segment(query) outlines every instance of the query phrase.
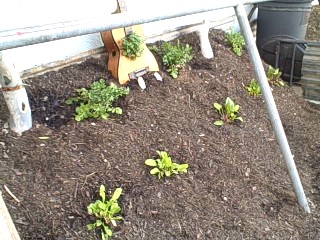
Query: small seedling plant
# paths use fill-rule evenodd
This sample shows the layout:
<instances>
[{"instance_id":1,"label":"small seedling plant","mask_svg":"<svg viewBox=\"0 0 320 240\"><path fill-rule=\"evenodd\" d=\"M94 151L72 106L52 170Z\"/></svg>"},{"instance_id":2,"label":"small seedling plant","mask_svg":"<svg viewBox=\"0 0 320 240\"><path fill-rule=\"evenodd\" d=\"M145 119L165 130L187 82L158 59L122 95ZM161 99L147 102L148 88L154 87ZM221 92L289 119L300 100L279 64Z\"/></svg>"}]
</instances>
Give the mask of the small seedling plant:
<instances>
[{"instance_id":1,"label":"small seedling plant","mask_svg":"<svg viewBox=\"0 0 320 240\"><path fill-rule=\"evenodd\" d=\"M169 155L166 151L157 151L157 152L160 157L161 158L155 159L149 159L145 160L145 164L148 166L154 167L150 170L150 174L155 175L157 175L160 180L163 177L169 177L174 174L185 173L187 173L187 170L189 166L188 164L180 164L174 163Z\"/></svg>"},{"instance_id":2,"label":"small seedling plant","mask_svg":"<svg viewBox=\"0 0 320 240\"><path fill-rule=\"evenodd\" d=\"M168 42L164 42L160 48L153 47L152 50L155 51L162 56L162 60L164 65L167 67L167 71L171 77L175 79L178 78L180 72L192 59L193 58L192 47L187 44L184 45L177 41L177 44L173 45L175 44Z\"/></svg>"},{"instance_id":3,"label":"small seedling plant","mask_svg":"<svg viewBox=\"0 0 320 240\"><path fill-rule=\"evenodd\" d=\"M143 43L144 42L141 36L140 36L134 32L124 37L122 43L122 54L126 57L132 60L136 59L136 58L141 56L144 50Z\"/></svg>"},{"instance_id":4,"label":"small seedling plant","mask_svg":"<svg viewBox=\"0 0 320 240\"><path fill-rule=\"evenodd\" d=\"M221 116L221 120L216 121L213 123L217 126L221 126L225 124L223 123L229 123L233 122L237 120L243 122L243 118L239 116L238 115L238 111L239 113L240 106L234 103L231 98L227 97L224 105L222 105L218 103L214 103L213 105L214 107L220 115Z\"/></svg>"},{"instance_id":5,"label":"small seedling plant","mask_svg":"<svg viewBox=\"0 0 320 240\"><path fill-rule=\"evenodd\" d=\"M251 83L247 86L245 86L245 87L249 93L251 95L255 97L263 95L262 94L262 92L261 87L258 82L254 79L253 79L249 82Z\"/></svg>"},{"instance_id":6,"label":"small seedling plant","mask_svg":"<svg viewBox=\"0 0 320 240\"><path fill-rule=\"evenodd\" d=\"M280 68L273 68L273 67L269 65L267 73L267 78L270 86L276 86L280 87L284 86L284 82L282 81L280 77L281 77L282 73L279 69Z\"/></svg>"},{"instance_id":7,"label":"small seedling plant","mask_svg":"<svg viewBox=\"0 0 320 240\"><path fill-rule=\"evenodd\" d=\"M107 240L111 238L112 234L112 226L117 226L116 220L122 220L122 216L118 215L122 210L119 205L118 200L122 192L122 188L117 188L114 192L111 198L107 201L106 194L106 190L104 185L101 185L99 192L101 200L97 200L93 203L89 204L87 208L90 215L94 215L97 219L95 222L87 225L88 230L101 229L101 234L102 240Z\"/></svg>"},{"instance_id":8,"label":"small seedling plant","mask_svg":"<svg viewBox=\"0 0 320 240\"><path fill-rule=\"evenodd\" d=\"M119 114L124 113L120 107L114 107L113 104L121 97L129 94L129 88L119 87L112 82L108 87L104 79L100 79L100 80L92 84L90 89L83 88L79 89L76 89L77 97L71 97L66 100L66 104L70 105L74 103L81 104L76 108L76 112L75 121L82 121L89 118L94 118L106 120L110 117L110 113Z\"/></svg>"},{"instance_id":9,"label":"small seedling plant","mask_svg":"<svg viewBox=\"0 0 320 240\"><path fill-rule=\"evenodd\" d=\"M236 55L241 56L242 56L244 47L245 45L245 41L241 33L240 32L236 32L233 29L226 33L226 38L229 45L232 49L232 50Z\"/></svg>"}]
</instances>

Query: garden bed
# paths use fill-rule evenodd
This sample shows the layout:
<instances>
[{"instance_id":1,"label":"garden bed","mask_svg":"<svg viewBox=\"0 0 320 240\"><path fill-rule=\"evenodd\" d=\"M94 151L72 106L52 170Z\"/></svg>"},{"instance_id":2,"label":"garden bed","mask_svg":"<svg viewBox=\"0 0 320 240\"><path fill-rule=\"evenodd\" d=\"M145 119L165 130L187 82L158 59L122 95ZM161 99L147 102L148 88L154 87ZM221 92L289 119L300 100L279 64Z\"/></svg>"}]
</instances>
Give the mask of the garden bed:
<instances>
[{"instance_id":1,"label":"garden bed","mask_svg":"<svg viewBox=\"0 0 320 240\"><path fill-rule=\"evenodd\" d=\"M4 191L3 196L22 239L86 240L100 239L99 232L89 232L85 226L95 219L87 214L87 205L99 198L99 184L104 184L108 190L114 191L118 187L123 188L123 194L120 198L123 219L114 230L114 239L146 240L167 239L318 239L320 235L320 212L318 204L320 200L320 151L319 144L320 112L316 106L307 102L290 87L275 87L273 93L290 146L307 196L310 202L311 214L305 214L298 204L266 110L266 104L261 97L251 97L244 87L255 77L247 53L240 57L236 56L227 44L224 33L218 30L210 30L210 39L215 55L215 59L204 59L201 54L197 35L193 33L179 38L180 42L192 45L195 54L192 61L176 80L171 79L160 62L162 82L156 80L150 75L146 77L147 89L143 92L135 81L129 82L130 94L117 103L124 111L124 115L112 116L109 121L91 120L80 122L74 121L74 108L65 104L65 100L74 93L76 88L87 87L94 81L101 79L116 83L106 68L107 54L101 54L82 63L26 80L33 116L33 128L19 136L4 128L0 134L0 183L7 186L21 202L18 203ZM189 163L188 173L160 180L149 174L150 168L143 164L146 159L156 157L156 150L166 150L177 163ZM212 124L220 118L213 106L214 102L222 102L229 96L241 107L239 115L244 119L244 123L228 124L220 128ZM0 124L4 124L8 114L2 114ZM2 100L1 112L7 112Z\"/></svg>"}]
</instances>

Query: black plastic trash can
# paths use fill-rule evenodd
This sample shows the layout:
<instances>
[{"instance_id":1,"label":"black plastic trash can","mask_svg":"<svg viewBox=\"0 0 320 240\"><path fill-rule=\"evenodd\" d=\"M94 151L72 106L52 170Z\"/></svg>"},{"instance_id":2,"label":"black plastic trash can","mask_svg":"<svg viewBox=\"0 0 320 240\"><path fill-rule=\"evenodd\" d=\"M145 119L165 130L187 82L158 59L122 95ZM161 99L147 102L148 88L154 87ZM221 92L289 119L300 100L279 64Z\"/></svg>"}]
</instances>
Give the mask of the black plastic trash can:
<instances>
[{"instance_id":1,"label":"black plastic trash can","mask_svg":"<svg viewBox=\"0 0 320 240\"><path fill-rule=\"evenodd\" d=\"M299 81L301 77L301 67L303 55L305 47L302 43L295 46L292 44L283 44L279 50L278 40L284 39L295 40L305 40L306 30L307 32L308 21L312 6L312 0L275 0L277 1L266 2L258 4L257 30L256 39L256 43L261 57L267 64L275 66L277 62L279 68L283 73L283 79L288 80L291 73L293 55L294 53L294 66L293 81ZM281 56L277 55L280 51Z\"/></svg>"},{"instance_id":2,"label":"black plastic trash can","mask_svg":"<svg viewBox=\"0 0 320 240\"><path fill-rule=\"evenodd\" d=\"M258 49L268 38L275 36L280 36L298 39L304 39L306 34L307 27L312 5L311 4L312 0L277 0L258 4L257 31L257 45Z\"/></svg>"}]
</instances>

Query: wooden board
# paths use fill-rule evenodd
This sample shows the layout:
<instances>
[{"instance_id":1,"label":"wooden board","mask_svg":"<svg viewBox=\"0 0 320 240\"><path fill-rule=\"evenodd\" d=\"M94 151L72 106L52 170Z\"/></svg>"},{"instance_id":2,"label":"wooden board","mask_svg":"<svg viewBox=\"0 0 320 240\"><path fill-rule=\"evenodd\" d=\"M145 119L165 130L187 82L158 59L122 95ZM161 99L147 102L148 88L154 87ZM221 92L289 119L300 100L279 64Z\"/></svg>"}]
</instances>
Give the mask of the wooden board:
<instances>
[{"instance_id":1,"label":"wooden board","mask_svg":"<svg viewBox=\"0 0 320 240\"><path fill-rule=\"evenodd\" d=\"M2 193L0 191L0 239L3 240L21 240L21 239L18 233L12 220L9 212L2 197Z\"/></svg>"}]
</instances>

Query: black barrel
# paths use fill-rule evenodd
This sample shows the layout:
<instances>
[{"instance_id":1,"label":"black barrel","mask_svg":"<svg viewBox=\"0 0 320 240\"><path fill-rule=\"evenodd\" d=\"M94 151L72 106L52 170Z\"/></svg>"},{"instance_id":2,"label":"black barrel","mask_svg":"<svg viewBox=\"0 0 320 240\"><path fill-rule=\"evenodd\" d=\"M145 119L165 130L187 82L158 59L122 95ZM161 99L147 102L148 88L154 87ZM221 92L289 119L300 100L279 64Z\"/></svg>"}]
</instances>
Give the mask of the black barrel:
<instances>
[{"instance_id":1,"label":"black barrel","mask_svg":"<svg viewBox=\"0 0 320 240\"><path fill-rule=\"evenodd\" d=\"M306 33L307 27L312 5L311 4L312 0L277 0L258 4L257 31L257 45L258 49L268 38L275 36L288 36L289 38L300 39L304 40Z\"/></svg>"},{"instance_id":2,"label":"black barrel","mask_svg":"<svg viewBox=\"0 0 320 240\"><path fill-rule=\"evenodd\" d=\"M300 45L294 50L293 44L285 44L279 48L278 40L304 40L307 31L308 21L312 6L312 0L275 0L277 1L266 2L258 4L257 31L256 38L256 42L261 58L267 63L275 67L277 61L278 66L285 76L285 80L290 79L287 77L291 74L292 58L294 61L294 72L293 81L299 81L301 77L301 63L303 55L304 46ZM296 56L293 58L293 52Z\"/></svg>"}]
</instances>

